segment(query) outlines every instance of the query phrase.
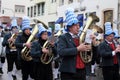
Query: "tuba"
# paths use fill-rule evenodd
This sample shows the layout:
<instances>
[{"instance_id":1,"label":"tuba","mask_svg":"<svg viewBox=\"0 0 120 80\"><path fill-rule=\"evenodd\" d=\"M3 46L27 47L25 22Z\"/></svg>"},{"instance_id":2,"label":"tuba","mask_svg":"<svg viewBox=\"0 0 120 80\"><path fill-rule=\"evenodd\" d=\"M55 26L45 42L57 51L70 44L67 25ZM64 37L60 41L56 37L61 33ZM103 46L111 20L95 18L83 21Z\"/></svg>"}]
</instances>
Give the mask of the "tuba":
<instances>
[{"instance_id":1,"label":"tuba","mask_svg":"<svg viewBox=\"0 0 120 80\"><path fill-rule=\"evenodd\" d=\"M29 53L30 53L30 49L29 48L25 46L22 50L21 52L21 56L23 60L27 61L31 61L32 59L32 58ZM28 43L32 42L32 41L37 33L38 33L38 26L36 24L35 26L32 33L26 43Z\"/></svg>"},{"instance_id":2,"label":"tuba","mask_svg":"<svg viewBox=\"0 0 120 80\"><path fill-rule=\"evenodd\" d=\"M79 40L80 43L84 43L87 29L91 27L89 26L94 22L99 22L99 18L95 15L92 13L88 16L87 20L86 25L80 35ZM85 63L89 63L92 59L93 53L90 51L87 52L83 51L85 52L80 52L80 56L83 62Z\"/></svg>"},{"instance_id":3,"label":"tuba","mask_svg":"<svg viewBox=\"0 0 120 80\"><path fill-rule=\"evenodd\" d=\"M50 51L49 52L48 54L44 54L44 52L41 56L40 59L43 64L49 64L52 60L54 56L53 54L52 47L52 46L48 40L44 43L44 44L42 48L46 48Z\"/></svg>"}]
</instances>

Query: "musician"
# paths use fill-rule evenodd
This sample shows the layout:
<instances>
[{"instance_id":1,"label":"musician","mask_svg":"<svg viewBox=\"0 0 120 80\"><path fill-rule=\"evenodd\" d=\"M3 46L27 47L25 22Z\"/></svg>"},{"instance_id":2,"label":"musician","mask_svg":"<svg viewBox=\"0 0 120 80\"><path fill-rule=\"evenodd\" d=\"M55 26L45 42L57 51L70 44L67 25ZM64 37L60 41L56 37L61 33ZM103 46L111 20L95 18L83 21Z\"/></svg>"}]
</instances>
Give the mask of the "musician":
<instances>
[{"instance_id":1,"label":"musician","mask_svg":"<svg viewBox=\"0 0 120 80\"><path fill-rule=\"evenodd\" d=\"M19 56L19 60L21 61L21 65L22 75L22 80L28 80L29 74L32 79L33 77L33 73L32 75L33 71L33 67L32 69L33 65L32 61L28 61L24 60L21 56L21 51L25 46L29 48L31 47L31 43L26 43L31 34L30 29L31 28L30 25L30 19L29 18L25 16L24 18L23 16L22 23L22 33L19 35L18 36L15 42L15 44L17 48Z\"/></svg>"},{"instance_id":2,"label":"musician","mask_svg":"<svg viewBox=\"0 0 120 80\"><path fill-rule=\"evenodd\" d=\"M31 53L33 60L35 63L35 74L34 72L35 76L35 80L53 80L53 78L52 67L51 62L47 64L42 63L40 59L42 54L46 54L49 55L49 49L45 48L43 48L44 43L48 40L48 37L50 34L43 26L40 22L38 25L39 27L38 40L34 42L33 43L31 47ZM52 53L55 54L56 52L56 50L54 46L54 42L50 42L50 43L52 46Z\"/></svg>"},{"instance_id":3,"label":"musician","mask_svg":"<svg viewBox=\"0 0 120 80\"><path fill-rule=\"evenodd\" d=\"M113 30L111 28L111 22L106 22L105 25L105 33L104 37L105 35L105 40L101 43L100 44L98 47L98 50L100 54L101 58L101 60L102 60L100 64L101 64L102 68L103 76L104 80L120 80L119 75L119 66L120 52L120 45L116 46L115 45L114 41L113 41L115 36L115 32L113 32Z\"/></svg>"},{"instance_id":4,"label":"musician","mask_svg":"<svg viewBox=\"0 0 120 80\"><path fill-rule=\"evenodd\" d=\"M59 37L57 45L57 50L59 51L57 51L61 58L61 62L59 70L61 73L61 80L86 80L85 68L85 64L84 63L81 59L79 52L86 51L87 51L91 49L89 45L85 45L84 43L79 44L79 40L78 35L80 26L78 20L75 15L74 12L74 10L73 9L70 9L66 10L66 15L65 13L66 17L67 26L66 29L67 33L64 34Z\"/></svg>"},{"instance_id":5,"label":"musician","mask_svg":"<svg viewBox=\"0 0 120 80\"><path fill-rule=\"evenodd\" d=\"M13 76L13 79L17 79L16 78L16 73L19 69L20 71L20 65L17 58L18 55L17 50L14 44L14 43L16 39L14 37L10 37L14 34L17 35L18 33L17 27L17 23L16 19L13 19L11 23L11 32L5 35L4 38L4 39L2 43L3 46L6 47L6 51L7 65L8 65L7 69L8 67L7 71L9 78L8 76L9 80L11 80ZM13 66L15 62L16 68L18 70L13 71ZM13 45L11 45L12 42Z\"/></svg>"},{"instance_id":6,"label":"musician","mask_svg":"<svg viewBox=\"0 0 120 80\"><path fill-rule=\"evenodd\" d=\"M98 45L102 42L103 38L103 32L102 28L98 27L100 26L94 25L92 26L98 28L98 31L94 33L95 36L92 43L92 51L93 55L91 63L91 74L89 75L94 76L96 76L95 72L95 68L99 66L100 62L100 58L99 53L97 50L98 50Z\"/></svg>"},{"instance_id":7,"label":"musician","mask_svg":"<svg viewBox=\"0 0 120 80\"><path fill-rule=\"evenodd\" d=\"M3 38L5 34L4 30L3 32L3 27L4 26L0 25L0 39L1 43L0 44L1 48L0 55L0 75L4 74L3 73L3 69L2 71L3 65L5 62L5 47L2 46Z\"/></svg>"}]
</instances>

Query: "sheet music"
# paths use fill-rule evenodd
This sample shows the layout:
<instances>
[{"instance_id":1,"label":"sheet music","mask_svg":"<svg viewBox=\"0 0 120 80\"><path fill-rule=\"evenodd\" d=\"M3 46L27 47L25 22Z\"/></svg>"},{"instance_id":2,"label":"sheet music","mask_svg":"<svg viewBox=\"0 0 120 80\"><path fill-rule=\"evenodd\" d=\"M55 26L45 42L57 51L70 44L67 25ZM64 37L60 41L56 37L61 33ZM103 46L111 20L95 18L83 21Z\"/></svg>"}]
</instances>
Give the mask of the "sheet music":
<instances>
[{"instance_id":1,"label":"sheet music","mask_svg":"<svg viewBox=\"0 0 120 80\"><path fill-rule=\"evenodd\" d=\"M92 40L90 37L90 35L94 34L93 33L92 30L88 29L86 33L85 42L86 43L87 43L91 44Z\"/></svg>"}]
</instances>

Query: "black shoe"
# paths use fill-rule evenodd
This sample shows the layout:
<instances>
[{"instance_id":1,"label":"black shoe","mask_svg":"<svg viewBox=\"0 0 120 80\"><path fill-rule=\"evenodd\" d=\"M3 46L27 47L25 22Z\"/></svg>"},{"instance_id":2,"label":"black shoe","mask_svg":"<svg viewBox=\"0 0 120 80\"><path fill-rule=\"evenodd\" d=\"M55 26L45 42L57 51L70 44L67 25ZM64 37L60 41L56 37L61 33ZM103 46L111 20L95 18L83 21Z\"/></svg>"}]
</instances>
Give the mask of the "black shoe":
<instances>
[{"instance_id":1,"label":"black shoe","mask_svg":"<svg viewBox=\"0 0 120 80\"><path fill-rule=\"evenodd\" d=\"M2 68L0 68L0 75L4 74L3 73Z\"/></svg>"},{"instance_id":2,"label":"black shoe","mask_svg":"<svg viewBox=\"0 0 120 80\"><path fill-rule=\"evenodd\" d=\"M13 80L17 80L16 75L12 75L13 79Z\"/></svg>"}]
</instances>

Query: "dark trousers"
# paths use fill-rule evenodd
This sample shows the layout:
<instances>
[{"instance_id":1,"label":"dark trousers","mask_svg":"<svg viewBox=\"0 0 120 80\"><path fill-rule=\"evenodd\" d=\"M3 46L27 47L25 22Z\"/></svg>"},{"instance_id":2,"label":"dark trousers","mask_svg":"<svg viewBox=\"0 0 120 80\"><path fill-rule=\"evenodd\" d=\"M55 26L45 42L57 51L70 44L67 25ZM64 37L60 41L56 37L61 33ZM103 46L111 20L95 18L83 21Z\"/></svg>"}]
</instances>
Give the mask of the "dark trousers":
<instances>
[{"instance_id":1,"label":"dark trousers","mask_svg":"<svg viewBox=\"0 0 120 80\"><path fill-rule=\"evenodd\" d=\"M1 59L1 63L5 63L5 57L0 57Z\"/></svg>"},{"instance_id":2,"label":"dark trousers","mask_svg":"<svg viewBox=\"0 0 120 80\"><path fill-rule=\"evenodd\" d=\"M61 80L86 80L86 73L85 69L77 69L77 72L73 74L74 73L61 72Z\"/></svg>"},{"instance_id":3,"label":"dark trousers","mask_svg":"<svg viewBox=\"0 0 120 80\"><path fill-rule=\"evenodd\" d=\"M20 62L18 60L17 52L15 52L17 51L6 54L7 59L8 71L9 72L13 70L13 66L14 64L15 63L17 71L18 70L22 69L21 68L20 66Z\"/></svg>"},{"instance_id":4,"label":"dark trousers","mask_svg":"<svg viewBox=\"0 0 120 80\"><path fill-rule=\"evenodd\" d=\"M29 74L31 78L34 78L33 73L34 75L33 70L33 61L23 61L23 59L21 64L22 68L21 66L22 72L22 80L28 80L28 79Z\"/></svg>"},{"instance_id":5,"label":"dark trousers","mask_svg":"<svg viewBox=\"0 0 120 80\"><path fill-rule=\"evenodd\" d=\"M112 66L102 67L103 76L104 80L120 80L119 75L119 66L117 65Z\"/></svg>"},{"instance_id":6,"label":"dark trousers","mask_svg":"<svg viewBox=\"0 0 120 80\"><path fill-rule=\"evenodd\" d=\"M34 67L34 69L35 73L34 71L35 76L35 80L53 80L53 76L51 63L49 64L43 64L40 62L35 62Z\"/></svg>"}]
</instances>

